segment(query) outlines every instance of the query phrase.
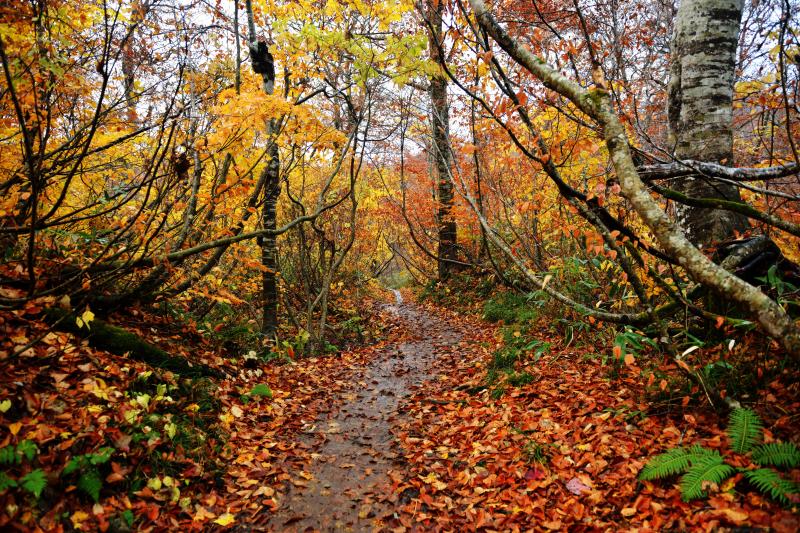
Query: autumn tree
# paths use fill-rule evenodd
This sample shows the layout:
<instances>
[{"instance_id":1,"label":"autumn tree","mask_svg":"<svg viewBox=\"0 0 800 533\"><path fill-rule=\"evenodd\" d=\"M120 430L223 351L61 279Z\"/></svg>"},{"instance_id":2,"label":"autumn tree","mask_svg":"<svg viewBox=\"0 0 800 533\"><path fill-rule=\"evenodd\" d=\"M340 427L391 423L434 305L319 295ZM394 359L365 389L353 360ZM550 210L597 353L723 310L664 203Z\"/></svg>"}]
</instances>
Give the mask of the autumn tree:
<instances>
[{"instance_id":1,"label":"autumn tree","mask_svg":"<svg viewBox=\"0 0 800 533\"><path fill-rule=\"evenodd\" d=\"M538 58L509 33L491 14L481 0L471 0L470 4L480 25L512 59L549 89L565 98L581 112L594 121L601 131L623 195L648 229L653 233L662 249L672 260L685 269L692 279L724 297L740 304L756 318L766 332L780 340L789 353L800 354L800 334L794 322L782 307L757 288L714 263L689 241L681 228L670 219L642 182L633 157L627 134L609 99L609 87L590 41L586 21L578 9L579 26L587 42L593 85L592 89L587 89Z\"/></svg>"}]
</instances>

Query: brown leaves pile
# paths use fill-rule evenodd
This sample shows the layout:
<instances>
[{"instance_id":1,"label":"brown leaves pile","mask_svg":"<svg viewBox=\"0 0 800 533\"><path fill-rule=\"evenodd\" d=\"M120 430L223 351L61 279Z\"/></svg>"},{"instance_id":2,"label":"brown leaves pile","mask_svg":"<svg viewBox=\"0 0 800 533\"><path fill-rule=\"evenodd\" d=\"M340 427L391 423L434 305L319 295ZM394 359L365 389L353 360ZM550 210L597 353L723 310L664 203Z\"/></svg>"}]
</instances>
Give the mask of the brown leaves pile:
<instances>
[{"instance_id":1,"label":"brown leaves pile","mask_svg":"<svg viewBox=\"0 0 800 533\"><path fill-rule=\"evenodd\" d=\"M492 399L489 389L475 393L483 384L498 332L484 325L471 328L475 334L460 352L447 354L439 363L440 376L417 391L406 402L408 421L396 432L408 465L392 473L394 493L391 497L400 507L393 525L400 530L420 528L424 529L505 531L599 529L710 529L734 526L772 527L777 531L797 531L800 518L754 491L739 495L726 487L709 487L711 498L690 503L682 502L676 482L642 483L637 480L639 470L651 456L671 447L694 442L716 449L725 446L725 436L714 415L702 410L665 415L651 412L645 400L646 375L629 364L618 379L611 379L599 360L583 357L580 349L557 350L524 368L535 377L531 384L507 390L501 399Z\"/></svg>"}]
</instances>

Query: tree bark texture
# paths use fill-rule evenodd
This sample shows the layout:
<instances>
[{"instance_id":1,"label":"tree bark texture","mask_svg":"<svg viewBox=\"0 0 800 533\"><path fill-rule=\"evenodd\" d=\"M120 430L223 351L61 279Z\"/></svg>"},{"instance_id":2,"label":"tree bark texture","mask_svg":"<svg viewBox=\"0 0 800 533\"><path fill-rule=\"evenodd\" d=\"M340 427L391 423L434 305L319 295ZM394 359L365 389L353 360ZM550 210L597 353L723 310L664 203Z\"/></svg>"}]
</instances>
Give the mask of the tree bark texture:
<instances>
[{"instance_id":1,"label":"tree bark texture","mask_svg":"<svg viewBox=\"0 0 800 533\"><path fill-rule=\"evenodd\" d=\"M668 89L668 115L671 139L677 159L733 165L732 104L736 51L739 37L743 0L682 0L677 13L671 51L671 68ZM678 220L692 243L702 248L729 238L736 232L747 229L747 219L739 214L717 209L684 205L679 203L676 208ZM714 198L741 203L739 191L735 185L707 179L697 173L680 179L676 187L682 193L693 198Z\"/></svg>"},{"instance_id":2,"label":"tree bark texture","mask_svg":"<svg viewBox=\"0 0 800 533\"><path fill-rule=\"evenodd\" d=\"M431 104L432 147L438 202L437 214L438 228L438 274L440 279L447 279L456 265L457 255L457 226L452 214L454 196L453 185L450 177L452 156L449 145L449 110L447 96L447 79L444 72L439 72L430 79L429 92ZM438 65L442 65L444 61L441 52L443 25L442 19L444 2L440 0L428 0L427 7L429 51L431 59Z\"/></svg>"}]
</instances>

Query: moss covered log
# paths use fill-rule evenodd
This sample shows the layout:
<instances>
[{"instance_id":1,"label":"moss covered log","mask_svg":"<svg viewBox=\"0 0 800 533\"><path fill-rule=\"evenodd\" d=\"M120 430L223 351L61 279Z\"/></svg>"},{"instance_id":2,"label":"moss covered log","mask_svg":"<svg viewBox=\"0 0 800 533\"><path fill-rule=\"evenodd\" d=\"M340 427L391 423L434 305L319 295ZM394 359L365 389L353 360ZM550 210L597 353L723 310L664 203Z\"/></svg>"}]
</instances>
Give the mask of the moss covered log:
<instances>
[{"instance_id":1,"label":"moss covered log","mask_svg":"<svg viewBox=\"0 0 800 533\"><path fill-rule=\"evenodd\" d=\"M160 348L147 342L136 334L98 319L92 320L88 328L79 326L77 322L77 316L70 312L55 308L45 310L47 320L58 330L74 334L87 340L90 346L121 356L126 356L135 360L144 362L154 367L171 371L182 376L191 377L225 377L222 373L206 365L190 362L184 358L173 356Z\"/></svg>"}]
</instances>

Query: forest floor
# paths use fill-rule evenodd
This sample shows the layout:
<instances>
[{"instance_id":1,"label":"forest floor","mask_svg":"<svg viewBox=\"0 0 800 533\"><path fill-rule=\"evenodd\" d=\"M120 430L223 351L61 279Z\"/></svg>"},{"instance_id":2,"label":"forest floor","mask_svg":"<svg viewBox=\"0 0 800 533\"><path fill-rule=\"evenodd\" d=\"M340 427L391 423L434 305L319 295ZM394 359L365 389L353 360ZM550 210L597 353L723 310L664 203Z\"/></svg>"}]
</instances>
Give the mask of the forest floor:
<instances>
[{"instance_id":1,"label":"forest floor","mask_svg":"<svg viewBox=\"0 0 800 533\"><path fill-rule=\"evenodd\" d=\"M268 518L271 529L370 531L391 521L397 502L390 475L402 467L392 430L403 417L399 411L400 403L427 379L437 358L442 352L455 349L466 333L463 325L451 326L416 306L405 304L399 292L395 291L396 303L386 307L413 335L383 347L355 378L354 388L343 395L344 403L335 411L321 414L306 431L303 441L313 450L307 485L291 485L279 509Z\"/></svg>"},{"instance_id":2,"label":"forest floor","mask_svg":"<svg viewBox=\"0 0 800 533\"><path fill-rule=\"evenodd\" d=\"M487 375L503 342L502 327L454 310L416 302L409 295L375 305L370 321L380 325L381 339L339 354L245 368L227 361L191 329L140 317L151 329L122 324L173 351L215 367L229 375L204 391L200 381L187 382L168 373L152 373L148 366L92 349L68 334L50 333L39 346L0 368L3 385L0 448L29 440L37 445L38 456L7 471L17 479L36 466L47 473L47 486L36 500L20 491L0 491L0 528L28 530L128 530L343 531L693 530L752 527L788 531L800 530L800 516L753 491L738 475L722 486L708 486L709 498L684 503L675 479L641 483L636 476L650 457L674 446L698 444L729 454L723 419L693 401L657 407L647 395L653 376L632 362L612 372L594 353L605 348L559 342L542 325L540 341L553 342L550 351L531 351L517 364L515 376L528 376L502 388L487 385ZM769 383L758 401L770 438L797 440L798 384ZM106 446L111 460L97 465L103 484L96 503L82 491L78 473L67 474L64 467L71 459ZM19 345L45 332L46 325L23 314L1 317L0 326ZM732 457L736 464L746 465L745 457ZM256 393L266 385L270 394Z\"/></svg>"}]
</instances>

